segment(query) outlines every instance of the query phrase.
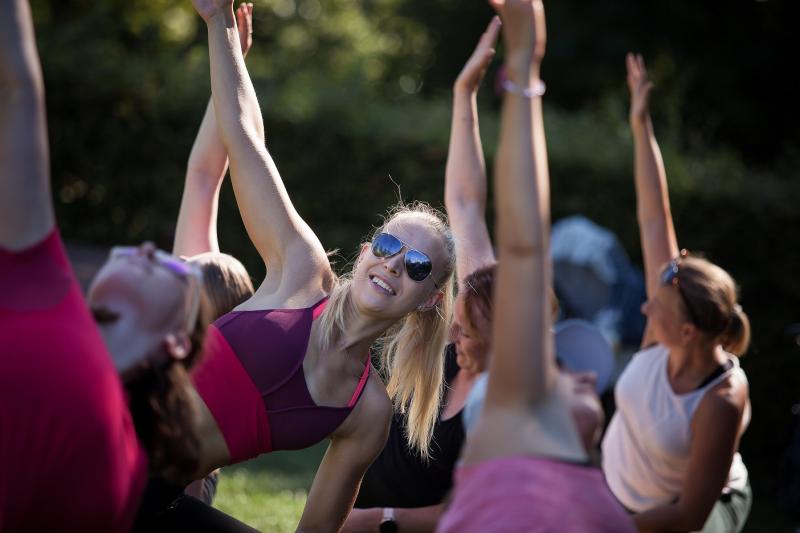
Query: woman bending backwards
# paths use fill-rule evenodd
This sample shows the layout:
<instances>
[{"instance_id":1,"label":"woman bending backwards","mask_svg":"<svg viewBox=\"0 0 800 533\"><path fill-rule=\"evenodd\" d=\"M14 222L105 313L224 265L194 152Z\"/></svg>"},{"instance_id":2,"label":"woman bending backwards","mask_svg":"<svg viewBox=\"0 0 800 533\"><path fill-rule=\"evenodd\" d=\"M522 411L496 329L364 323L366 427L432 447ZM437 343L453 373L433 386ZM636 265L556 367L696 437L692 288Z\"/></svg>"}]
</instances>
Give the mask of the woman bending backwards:
<instances>
[{"instance_id":1,"label":"woman bending backwards","mask_svg":"<svg viewBox=\"0 0 800 533\"><path fill-rule=\"evenodd\" d=\"M202 328L195 328L195 318L205 307L195 269L147 243L137 248L117 248L92 283L88 308L66 257L55 223L49 192L49 168L43 86L28 3L23 0L0 0L0 40L0 282L0 457L4 457L0 486L0 531L127 531L132 524L149 470L178 479L197 469L198 444L193 429L187 370L201 346Z\"/></svg>"},{"instance_id":2,"label":"woman bending backwards","mask_svg":"<svg viewBox=\"0 0 800 533\"><path fill-rule=\"evenodd\" d=\"M603 442L603 468L610 488L625 507L636 514L634 520L641 531L679 531L740 532L749 511L751 499L746 470L737 451L740 439L750 420L748 383L735 355L745 352L749 341L749 321L737 302L736 286L727 272L710 262L679 251L669 205L665 171L648 112L648 98L651 88L642 58L627 55L628 83L631 94L630 118L635 147L635 176L639 221L649 300L642 306L648 322L642 350L633 357L615 387L617 409Z\"/></svg>"},{"instance_id":3,"label":"woman bending backwards","mask_svg":"<svg viewBox=\"0 0 800 533\"><path fill-rule=\"evenodd\" d=\"M548 246L549 226L549 187L540 93L535 88L546 39L542 3L529 0L507 0L493 3L503 21L506 50L506 67L510 83L504 100L496 172L496 240L499 258L494 298L493 354L489 362L489 383L484 407L474 432L467 437L462 464L457 471L452 503L439 525L439 531L573 531L622 532L634 529L628 517L605 486L601 472L586 464L588 458L571 418L568 400L573 387L560 377L554 360L551 308L551 269Z\"/></svg>"},{"instance_id":4,"label":"woman bending backwards","mask_svg":"<svg viewBox=\"0 0 800 533\"><path fill-rule=\"evenodd\" d=\"M329 436L331 443L316 475L298 528L302 530L338 530L352 505L360 479L385 442L392 407L389 396L408 413L408 440L423 454L427 454L441 394L443 348L452 296L453 245L446 224L431 211L421 208L396 211L361 250L351 277L337 279L317 237L295 210L264 143L263 124L258 103L243 61L231 2L226 0L193 0L208 27L213 104L222 140L230 159L232 182L245 226L268 271L252 298L210 326L205 359L194 378L202 403L204 461L200 474L274 450L305 448ZM381 359L390 374L388 392L369 365L369 347L389 330Z\"/></svg>"}]
</instances>

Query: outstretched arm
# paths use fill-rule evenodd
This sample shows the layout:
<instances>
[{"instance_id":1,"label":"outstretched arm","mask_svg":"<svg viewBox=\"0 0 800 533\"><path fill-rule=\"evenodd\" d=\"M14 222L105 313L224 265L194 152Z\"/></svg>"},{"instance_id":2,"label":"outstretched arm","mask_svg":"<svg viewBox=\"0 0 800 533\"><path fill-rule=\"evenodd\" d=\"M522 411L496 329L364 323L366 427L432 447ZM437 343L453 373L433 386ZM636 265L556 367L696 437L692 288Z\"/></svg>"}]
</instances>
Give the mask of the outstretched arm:
<instances>
[{"instance_id":1,"label":"outstretched arm","mask_svg":"<svg viewBox=\"0 0 800 533\"><path fill-rule=\"evenodd\" d=\"M228 167L228 156L219 133L213 103L210 99L199 130L190 154L175 235L173 254L181 256L191 256L206 252L219 252L217 233L217 215L220 190ZM253 4L242 3L236 11L237 26L243 56L245 57L252 44L252 20Z\"/></svg>"},{"instance_id":2,"label":"outstretched arm","mask_svg":"<svg viewBox=\"0 0 800 533\"><path fill-rule=\"evenodd\" d=\"M26 0L0 0L0 110L0 247L10 250L20 250L38 242L51 231L55 223L50 194L49 157L43 83L29 5Z\"/></svg>"},{"instance_id":3,"label":"outstretched arm","mask_svg":"<svg viewBox=\"0 0 800 533\"><path fill-rule=\"evenodd\" d=\"M521 88L528 87L529 80L538 78L546 41L543 5L538 0L491 0L503 18L507 77L512 84L505 94L502 111L500 135L495 174L496 230L496 245L500 256L494 300L503 304L496 305L493 323L495 355L491 358L485 412L497 407L523 412L548 398L556 380L556 368L553 351L550 308L548 294L552 276L549 255L549 177L543 121L541 96L521 95Z\"/></svg>"},{"instance_id":4,"label":"outstretched arm","mask_svg":"<svg viewBox=\"0 0 800 533\"><path fill-rule=\"evenodd\" d=\"M642 56L629 53L626 58L627 80L631 98L630 123L634 141L635 155L635 182L637 198L637 215L640 231L641 244L643 253L648 297L652 296L659 283L660 267L678 255L678 246L670 208L666 175L661 153L653 131L653 127L648 108L649 97L653 84L649 81Z\"/></svg>"},{"instance_id":5,"label":"outstretched arm","mask_svg":"<svg viewBox=\"0 0 800 533\"><path fill-rule=\"evenodd\" d=\"M254 89L246 69L240 47L231 0L193 0L194 5L206 22L208 29L213 103L221 136L230 159L232 183L245 226L252 241L264 260L272 279L279 284L272 289L283 293L291 288L306 287L315 279L319 280L330 275L330 267L324 250L316 236L295 210L275 165L262 140L263 122ZM288 262L290 269L283 268Z\"/></svg>"},{"instance_id":6,"label":"outstretched arm","mask_svg":"<svg viewBox=\"0 0 800 533\"><path fill-rule=\"evenodd\" d=\"M460 288L464 278L477 269L495 260L485 216L487 191L486 169L480 138L476 97L481 83L495 52L494 48L501 26L499 17L495 16L490 23L455 82L451 132L445 178L445 203L456 246L456 273Z\"/></svg>"}]
</instances>

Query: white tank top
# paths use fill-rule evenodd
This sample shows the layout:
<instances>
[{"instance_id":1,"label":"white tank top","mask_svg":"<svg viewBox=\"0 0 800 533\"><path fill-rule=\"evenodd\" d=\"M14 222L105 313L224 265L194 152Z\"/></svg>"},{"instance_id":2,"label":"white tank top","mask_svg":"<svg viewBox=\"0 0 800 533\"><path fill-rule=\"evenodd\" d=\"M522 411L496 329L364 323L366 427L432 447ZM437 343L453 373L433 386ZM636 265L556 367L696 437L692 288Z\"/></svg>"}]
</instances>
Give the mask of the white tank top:
<instances>
[{"instance_id":1,"label":"white tank top","mask_svg":"<svg viewBox=\"0 0 800 533\"><path fill-rule=\"evenodd\" d=\"M636 354L621 375L615 388L616 410L602 443L602 465L609 487L621 503L631 511L640 512L671 503L680 495L688 464L692 436L691 423L694 412L707 391L732 374L747 380L737 358L729 354L733 366L701 388L686 394L675 394L668 380L668 348L662 345L655 345ZM726 489L743 489L747 481L747 471L737 451L733 459ZM746 428L749 418L742 423L741 433Z\"/></svg>"}]
</instances>

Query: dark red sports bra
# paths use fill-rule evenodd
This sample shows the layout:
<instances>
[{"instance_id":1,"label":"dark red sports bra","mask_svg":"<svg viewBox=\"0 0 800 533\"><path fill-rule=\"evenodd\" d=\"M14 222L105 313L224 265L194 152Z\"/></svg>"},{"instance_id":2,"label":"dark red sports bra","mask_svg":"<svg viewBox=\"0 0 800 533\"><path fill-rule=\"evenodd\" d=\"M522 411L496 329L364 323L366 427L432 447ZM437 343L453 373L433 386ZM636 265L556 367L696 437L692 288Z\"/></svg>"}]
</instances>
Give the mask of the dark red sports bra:
<instances>
[{"instance_id":1,"label":"dark red sports bra","mask_svg":"<svg viewBox=\"0 0 800 533\"><path fill-rule=\"evenodd\" d=\"M207 330L203 359L193 375L196 389L211 412L226 441L231 457L231 465L274 450L294 450L312 446L331 434L346 418L360 397L369 375L371 366L368 359L354 395L345 407L318 406L313 400L306 384L303 366L313 320L321 314L327 302L327 297L310 308L248 311L234 311L220 317Z\"/></svg>"}]
</instances>

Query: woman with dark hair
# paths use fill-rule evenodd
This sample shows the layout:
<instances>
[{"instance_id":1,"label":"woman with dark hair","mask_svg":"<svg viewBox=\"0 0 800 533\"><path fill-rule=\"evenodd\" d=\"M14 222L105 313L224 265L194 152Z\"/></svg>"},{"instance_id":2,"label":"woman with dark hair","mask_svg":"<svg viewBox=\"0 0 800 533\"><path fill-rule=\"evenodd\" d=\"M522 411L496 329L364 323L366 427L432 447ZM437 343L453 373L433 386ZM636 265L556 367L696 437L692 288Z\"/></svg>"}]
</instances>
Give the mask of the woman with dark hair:
<instances>
[{"instance_id":1,"label":"woman with dark hair","mask_svg":"<svg viewBox=\"0 0 800 533\"><path fill-rule=\"evenodd\" d=\"M573 423L569 405L574 389L558 372L553 351L552 317L550 292L552 283L549 255L549 183L541 101L542 89L539 73L545 46L544 12L541 2L528 0L494 0L493 5L503 20L507 75L496 167L496 243L500 260L497 267L492 328L493 355L489 361L489 380L485 404L475 429L468 437L456 475L452 501L437 530L442 531L574 531L617 532L632 531L632 524L605 485L600 471L586 464L588 457Z\"/></svg>"},{"instance_id":2,"label":"woman with dark hair","mask_svg":"<svg viewBox=\"0 0 800 533\"><path fill-rule=\"evenodd\" d=\"M647 107L651 86L642 56L627 55L627 80L631 95L630 121L635 144L635 176L638 216L645 267L648 300L643 306L647 327L641 350L635 355L619 379L615 389L617 408L603 442L603 469L611 489L622 504L633 513L636 524L641 531L674 531L737 532L742 528L752 502L747 473L738 451L739 441L751 418L747 380L735 354L743 354L749 342L749 321L737 301L737 287L729 274L709 261L679 251L669 203L666 174Z\"/></svg>"},{"instance_id":3,"label":"woman with dark hair","mask_svg":"<svg viewBox=\"0 0 800 533\"><path fill-rule=\"evenodd\" d=\"M23 0L2 0L0 23L0 281L0 454L4 459L0 487L0 529L10 531L127 531L131 526L147 476L149 456L150 470L179 478L197 469L198 445L193 430L189 381L186 366L200 350L202 331L193 326L203 303L196 269L147 243L137 248L116 248L93 282L87 308L69 264L56 226L50 198L48 149L43 86L29 7ZM48 503L43 511L41 500L46 496Z\"/></svg>"}]
</instances>

